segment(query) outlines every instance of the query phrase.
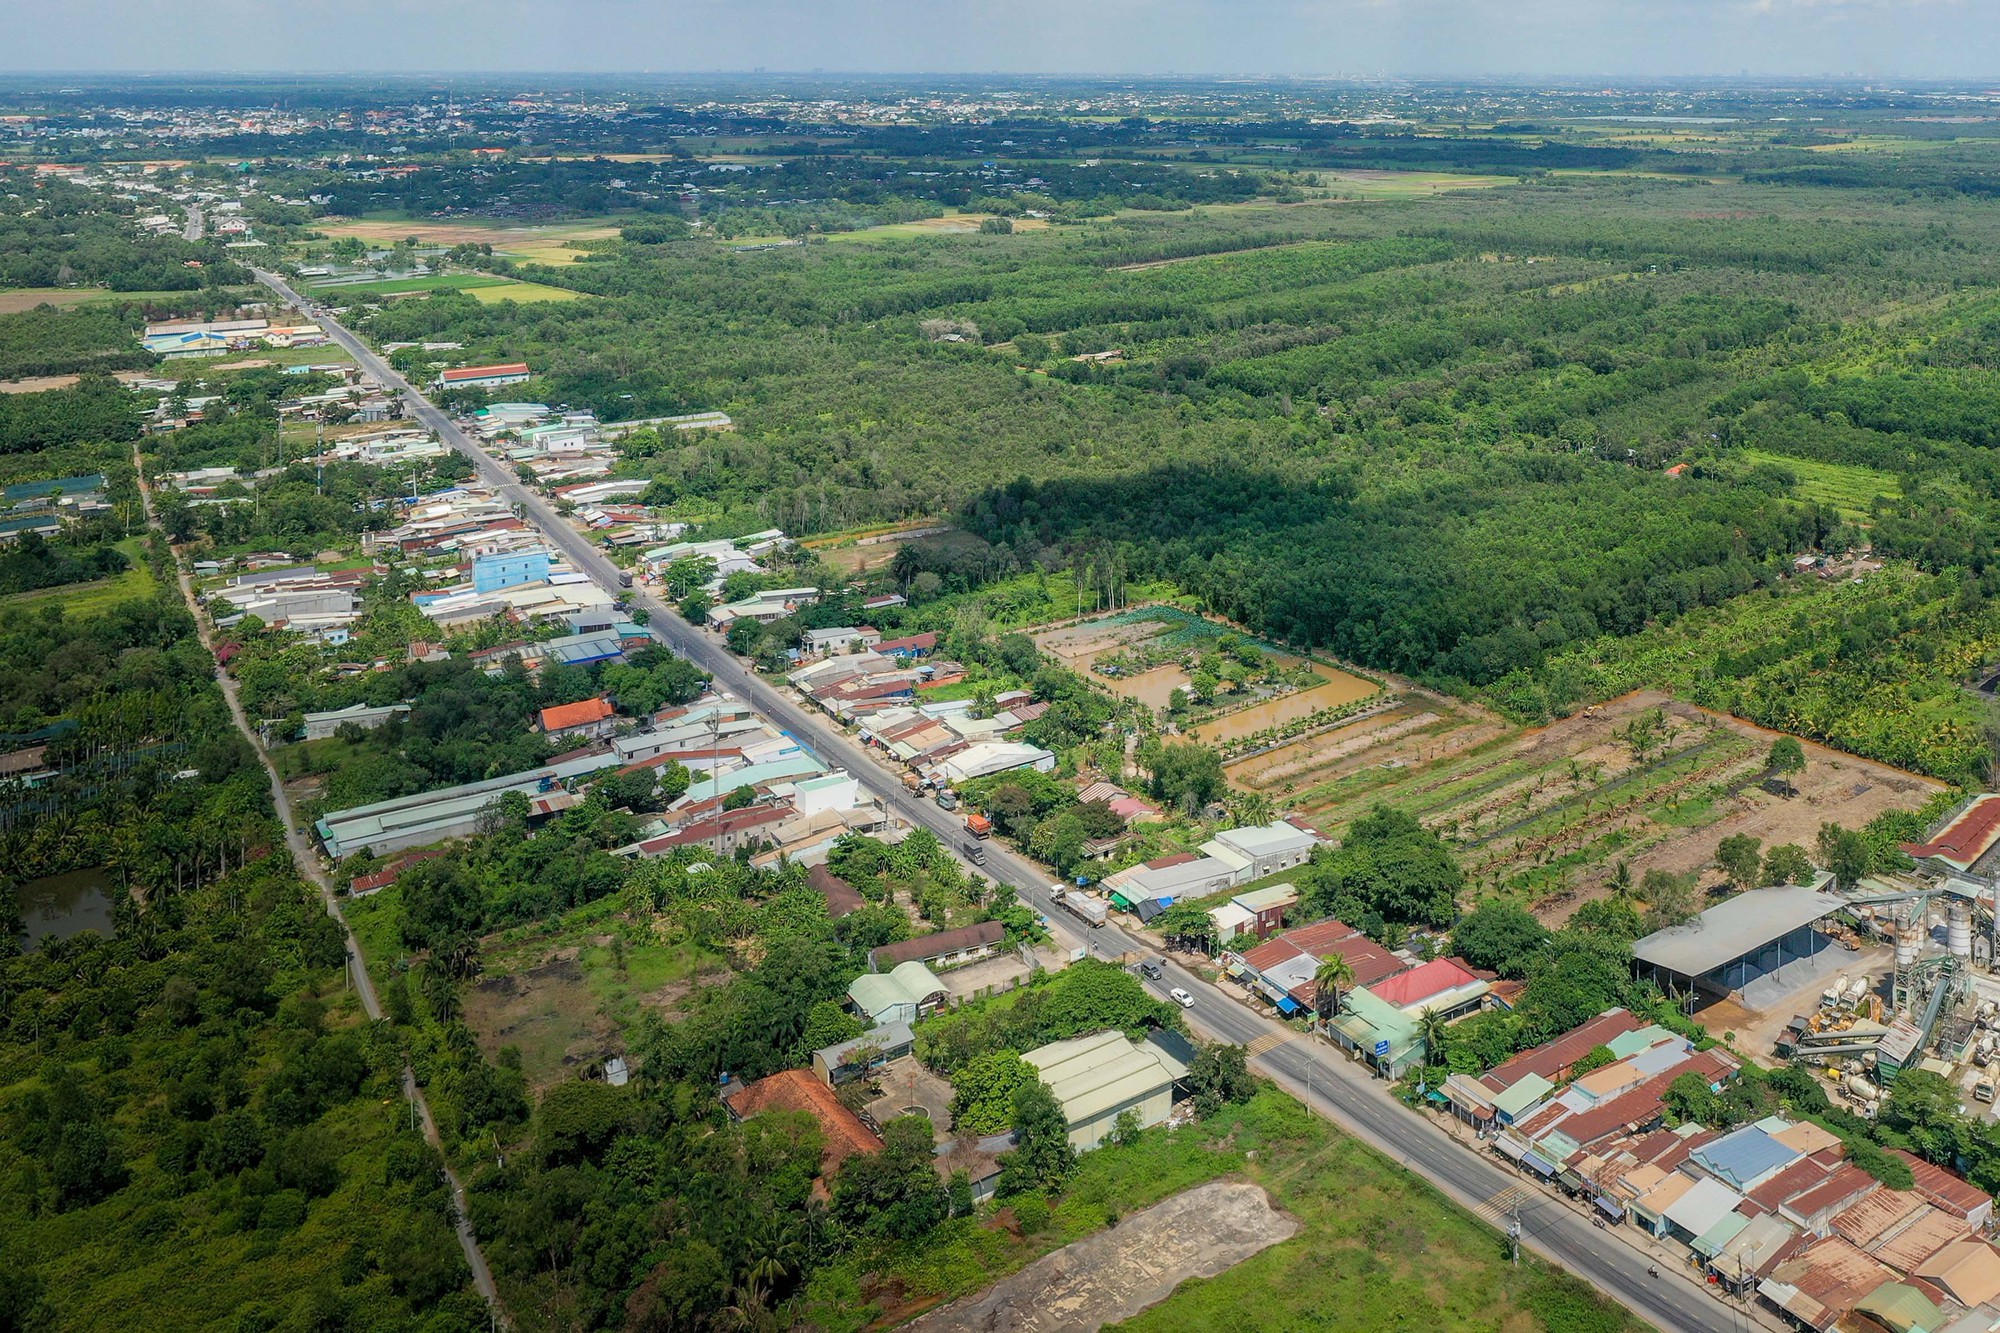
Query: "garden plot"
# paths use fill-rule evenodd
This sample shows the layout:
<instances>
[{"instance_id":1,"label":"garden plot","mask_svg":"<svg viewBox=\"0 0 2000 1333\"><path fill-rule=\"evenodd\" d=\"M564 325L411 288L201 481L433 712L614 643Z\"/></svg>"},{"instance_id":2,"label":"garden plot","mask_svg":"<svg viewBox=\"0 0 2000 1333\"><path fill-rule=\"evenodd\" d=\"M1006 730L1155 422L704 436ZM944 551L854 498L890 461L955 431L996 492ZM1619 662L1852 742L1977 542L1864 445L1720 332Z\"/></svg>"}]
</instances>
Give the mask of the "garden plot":
<instances>
[{"instance_id":1,"label":"garden plot","mask_svg":"<svg viewBox=\"0 0 2000 1333\"><path fill-rule=\"evenodd\" d=\"M1280 739L1321 716L1345 710L1382 692L1380 684L1325 663L1286 653L1226 625L1171 606L1144 606L1038 633L1037 645L1117 694L1156 709L1168 707L1176 690L1193 692L1203 670L1217 672L1212 699L1181 715L1181 724L1197 739L1228 751Z\"/></svg>"},{"instance_id":2,"label":"garden plot","mask_svg":"<svg viewBox=\"0 0 2000 1333\"><path fill-rule=\"evenodd\" d=\"M1606 891L1616 864L1624 861L1635 882L1649 869L1701 874L1708 869L1720 838L1744 832L1770 846L1788 842L1810 847L1820 823L1831 820L1855 828L1889 809L1916 809L1941 788L1936 782L1810 744L1793 795L1775 795L1760 786L1774 733L1649 692L1639 692L1541 728L1490 731L1491 724L1406 706L1314 739L1333 762L1315 769L1295 755L1231 775L1234 780L1291 801L1317 827L1334 833L1379 801L1413 814L1452 845L1475 891L1515 893L1551 919ZM1315 786L1301 788L1300 774L1328 775Z\"/></svg>"}]
</instances>

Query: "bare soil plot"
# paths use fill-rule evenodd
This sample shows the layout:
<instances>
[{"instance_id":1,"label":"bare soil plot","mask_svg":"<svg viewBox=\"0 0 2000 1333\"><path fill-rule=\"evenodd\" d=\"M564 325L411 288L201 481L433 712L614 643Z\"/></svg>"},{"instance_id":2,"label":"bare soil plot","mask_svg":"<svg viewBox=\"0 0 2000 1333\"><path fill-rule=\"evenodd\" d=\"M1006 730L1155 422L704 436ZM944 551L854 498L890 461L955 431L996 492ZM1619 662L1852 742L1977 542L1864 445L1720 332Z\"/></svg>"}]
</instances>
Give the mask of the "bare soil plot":
<instances>
[{"instance_id":1,"label":"bare soil plot","mask_svg":"<svg viewBox=\"0 0 2000 1333\"><path fill-rule=\"evenodd\" d=\"M1172 607L1143 608L1044 630L1034 636L1038 646L1062 659L1071 669L1090 676L1117 694L1156 708L1166 707L1175 689L1188 689L1191 682L1183 663L1160 659L1216 643L1222 635L1245 633L1232 625L1191 616ZM1276 691L1256 688L1242 706L1193 725L1190 733L1211 744L1226 744L1377 693L1378 685L1328 664L1272 651L1271 662L1287 673L1305 665L1322 683L1302 688L1287 684ZM1093 673L1096 662L1127 650L1139 650L1152 665L1114 677Z\"/></svg>"},{"instance_id":2,"label":"bare soil plot","mask_svg":"<svg viewBox=\"0 0 2000 1333\"><path fill-rule=\"evenodd\" d=\"M522 971L482 977L465 994L465 1015L488 1059L494 1059L502 1047L515 1046L522 1052L524 1073L537 1088L562 1080L568 1069L606 1054L615 1030L608 1019L601 1017L584 981L584 972L574 956L560 957Z\"/></svg>"},{"instance_id":3,"label":"bare soil plot","mask_svg":"<svg viewBox=\"0 0 2000 1333\"><path fill-rule=\"evenodd\" d=\"M1515 730L1508 723L1429 693L1402 685L1383 708L1232 762L1226 770L1233 784L1262 792L1319 820L1340 821L1347 815L1336 806L1358 799L1365 808L1369 791L1406 781L1408 771L1454 756Z\"/></svg>"},{"instance_id":4,"label":"bare soil plot","mask_svg":"<svg viewBox=\"0 0 2000 1333\"><path fill-rule=\"evenodd\" d=\"M1262 1187L1242 1182L1219 1181L1193 1188L1120 1222L1117 1226L1057 1250L976 1296L933 1311L905 1327L925 1333L978 1329L983 1333L1046 1333L1093 1330L1130 1317L1167 1298L1180 1283L1192 1278L1211 1278L1297 1233L1299 1223L1274 1209Z\"/></svg>"},{"instance_id":5,"label":"bare soil plot","mask_svg":"<svg viewBox=\"0 0 2000 1333\"><path fill-rule=\"evenodd\" d=\"M521 1049L523 1069L531 1085L540 1088L572 1076L576 1068L625 1050L624 1034L645 1010L674 1013L696 985L728 974L720 962L680 945L633 944L619 947L612 936L585 926L559 942L541 938L508 945L498 936L487 939L483 953L486 973L465 992L465 1018L489 1059L509 1045Z\"/></svg>"},{"instance_id":6,"label":"bare soil plot","mask_svg":"<svg viewBox=\"0 0 2000 1333\"><path fill-rule=\"evenodd\" d=\"M12 394L35 393L67 388L79 382L80 376L73 374L25 378L0 382L0 394Z\"/></svg>"}]
</instances>

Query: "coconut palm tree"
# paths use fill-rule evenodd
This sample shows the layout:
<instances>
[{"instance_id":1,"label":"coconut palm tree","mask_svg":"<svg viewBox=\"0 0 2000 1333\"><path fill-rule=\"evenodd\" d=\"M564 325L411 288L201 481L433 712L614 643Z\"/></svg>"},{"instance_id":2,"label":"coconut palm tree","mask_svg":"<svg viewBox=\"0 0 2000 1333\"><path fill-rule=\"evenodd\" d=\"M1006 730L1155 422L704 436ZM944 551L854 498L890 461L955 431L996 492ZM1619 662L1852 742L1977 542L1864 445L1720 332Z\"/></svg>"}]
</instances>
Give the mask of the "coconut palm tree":
<instances>
[{"instance_id":1,"label":"coconut palm tree","mask_svg":"<svg viewBox=\"0 0 2000 1333\"><path fill-rule=\"evenodd\" d=\"M1435 1066L1444 1064L1446 1048L1450 1036L1448 1023L1440 1011L1433 1007L1427 1007L1419 1015L1416 1021L1416 1034L1425 1047L1425 1064Z\"/></svg>"},{"instance_id":2,"label":"coconut palm tree","mask_svg":"<svg viewBox=\"0 0 2000 1333\"><path fill-rule=\"evenodd\" d=\"M1351 963L1343 956L1335 955L1322 961L1313 978L1315 989L1315 1005L1323 1025L1330 1022L1333 1014L1339 1010L1341 989L1354 984L1355 974Z\"/></svg>"}]
</instances>

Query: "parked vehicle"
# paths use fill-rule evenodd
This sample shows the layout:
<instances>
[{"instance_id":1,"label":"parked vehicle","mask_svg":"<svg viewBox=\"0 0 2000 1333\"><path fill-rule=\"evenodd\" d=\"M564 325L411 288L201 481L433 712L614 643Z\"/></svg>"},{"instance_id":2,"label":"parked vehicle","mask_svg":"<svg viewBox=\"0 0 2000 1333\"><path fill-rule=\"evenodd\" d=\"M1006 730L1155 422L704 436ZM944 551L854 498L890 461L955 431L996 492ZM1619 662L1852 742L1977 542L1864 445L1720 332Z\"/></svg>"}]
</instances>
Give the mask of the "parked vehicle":
<instances>
[{"instance_id":1,"label":"parked vehicle","mask_svg":"<svg viewBox=\"0 0 2000 1333\"><path fill-rule=\"evenodd\" d=\"M1171 999L1185 1009L1191 1009L1194 1005L1194 998L1184 989L1176 987L1172 989L1169 993Z\"/></svg>"},{"instance_id":2,"label":"parked vehicle","mask_svg":"<svg viewBox=\"0 0 2000 1333\"><path fill-rule=\"evenodd\" d=\"M948 812L957 810L959 803L956 794L948 789L937 791L935 801L939 808Z\"/></svg>"},{"instance_id":3,"label":"parked vehicle","mask_svg":"<svg viewBox=\"0 0 2000 1333\"><path fill-rule=\"evenodd\" d=\"M1975 1087L1974 1096L1976 1101L1987 1104L1993 1103L1995 1099L1995 1084L1989 1081L1982 1081Z\"/></svg>"},{"instance_id":4,"label":"parked vehicle","mask_svg":"<svg viewBox=\"0 0 2000 1333\"><path fill-rule=\"evenodd\" d=\"M1107 904L1101 900L1078 893L1065 895L1062 904L1065 908L1094 928L1103 926L1107 920L1109 908Z\"/></svg>"},{"instance_id":5,"label":"parked vehicle","mask_svg":"<svg viewBox=\"0 0 2000 1333\"><path fill-rule=\"evenodd\" d=\"M1141 973L1149 979L1158 980L1164 976L1164 963L1158 959L1149 959L1141 964Z\"/></svg>"},{"instance_id":6,"label":"parked vehicle","mask_svg":"<svg viewBox=\"0 0 2000 1333\"><path fill-rule=\"evenodd\" d=\"M634 582L633 575L627 571L621 571L618 576L619 586L628 589L632 587Z\"/></svg>"}]
</instances>

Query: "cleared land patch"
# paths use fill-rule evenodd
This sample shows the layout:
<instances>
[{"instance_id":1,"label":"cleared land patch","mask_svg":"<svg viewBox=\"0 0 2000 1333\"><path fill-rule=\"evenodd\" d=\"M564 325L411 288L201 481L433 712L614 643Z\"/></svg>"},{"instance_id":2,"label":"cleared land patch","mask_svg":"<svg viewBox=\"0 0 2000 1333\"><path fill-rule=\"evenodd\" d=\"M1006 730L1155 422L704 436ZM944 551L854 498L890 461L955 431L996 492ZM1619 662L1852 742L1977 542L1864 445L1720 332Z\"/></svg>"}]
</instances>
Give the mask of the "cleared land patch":
<instances>
[{"instance_id":1,"label":"cleared land patch","mask_svg":"<svg viewBox=\"0 0 2000 1333\"><path fill-rule=\"evenodd\" d=\"M1800 458L1754 449L1744 449L1741 455L1747 461L1783 468L1798 478L1796 492L1801 498L1837 509L1843 516L1852 519L1866 519L1877 496L1895 498L1902 494L1900 482L1895 474L1856 464L1838 464Z\"/></svg>"},{"instance_id":2,"label":"cleared land patch","mask_svg":"<svg viewBox=\"0 0 2000 1333\"><path fill-rule=\"evenodd\" d=\"M1045 1256L980 1295L931 1312L906 1327L926 1333L972 1328L1002 1333L1012 1330L1092 1329L1130 1317L1169 1297L1181 1281L1212 1277L1299 1232L1299 1223L1275 1210L1262 1187L1238 1181L1217 1181L1183 1192L1104 1231Z\"/></svg>"}]
</instances>

